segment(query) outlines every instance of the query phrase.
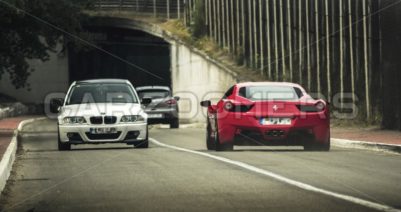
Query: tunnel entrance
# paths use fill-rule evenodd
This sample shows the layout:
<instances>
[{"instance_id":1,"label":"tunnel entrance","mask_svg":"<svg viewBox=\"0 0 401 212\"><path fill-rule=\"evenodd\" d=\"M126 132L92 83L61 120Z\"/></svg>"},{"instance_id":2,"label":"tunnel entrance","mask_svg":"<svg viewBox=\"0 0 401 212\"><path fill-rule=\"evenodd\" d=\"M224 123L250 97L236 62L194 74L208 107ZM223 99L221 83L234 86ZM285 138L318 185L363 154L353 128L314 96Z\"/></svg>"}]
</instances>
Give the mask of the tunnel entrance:
<instances>
[{"instance_id":1,"label":"tunnel entrance","mask_svg":"<svg viewBox=\"0 0 401 212\"><path fill-rule=\"evenodd\" d=\"M85 48L79 49L75 47L70 47L69 51L69 75L70 83L74 81L79 80L102 78L117 78L130 80L134 86L155 85L162 85L171 87L170 54L170 45L162 39L139 30L128 29L109 26L90 26L86 28L95 45L106 51L94 48Z\"/></svg>"}]
</instances>

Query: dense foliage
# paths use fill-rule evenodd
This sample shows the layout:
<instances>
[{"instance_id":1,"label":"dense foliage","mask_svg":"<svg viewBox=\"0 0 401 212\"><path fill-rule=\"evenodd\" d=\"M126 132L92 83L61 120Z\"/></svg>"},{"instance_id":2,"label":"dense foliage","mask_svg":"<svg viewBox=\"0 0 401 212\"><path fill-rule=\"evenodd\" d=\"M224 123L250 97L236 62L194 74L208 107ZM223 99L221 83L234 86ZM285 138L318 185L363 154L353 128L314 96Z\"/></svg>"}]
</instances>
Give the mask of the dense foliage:
<instances>
[{"instance_id":1,"label":"dense foliage","mask_svg":"<svg viewBox=\"0 0 401 212\"><path fill-rule=\"evenodd\" d=\"M81 30L80 23L81 19L85 17L81 10L91 6L91 0L1 0L0 4L0 79L7 72L12 83L17 89L20 88L29 87L27 80L30 74L34 70L29 67L27 59L38 59L45 61L49 59L49 52L54 51L57 44L61 42L65 45L75 40L69 35L78 35Z\"/></svg>"}]
</instances>

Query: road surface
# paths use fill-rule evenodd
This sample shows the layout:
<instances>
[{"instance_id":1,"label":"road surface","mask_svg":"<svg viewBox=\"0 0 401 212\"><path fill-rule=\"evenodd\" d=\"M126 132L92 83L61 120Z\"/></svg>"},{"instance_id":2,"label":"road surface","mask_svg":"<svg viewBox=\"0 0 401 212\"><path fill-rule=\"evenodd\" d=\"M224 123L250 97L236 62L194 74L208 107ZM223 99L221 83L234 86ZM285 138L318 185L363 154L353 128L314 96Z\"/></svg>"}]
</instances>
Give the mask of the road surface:
<instances>
[{"instance_id":1,"label":"road surface","mask_svg":"<svg viewBox=\"0 0 401 212\"><path fill-rule=\"evenodd\" d=\"M57 151L55 128L55 121L42 121L28 126L20 141L21 147L14 168L14 172L0 200L0 204L3 211L197 211L352 211L374 211L378 209L392 209L401 208L401 155L350 149L334 148L329 152L306 152L299 148L241 147L232 152L221 152L207 151L204 144L205 134L204 129L150 129L150 135L153 140L149 149L135 149L123 144L89 145L73 146L73 151L61 152Z\"/></svg>"}]
</instances>

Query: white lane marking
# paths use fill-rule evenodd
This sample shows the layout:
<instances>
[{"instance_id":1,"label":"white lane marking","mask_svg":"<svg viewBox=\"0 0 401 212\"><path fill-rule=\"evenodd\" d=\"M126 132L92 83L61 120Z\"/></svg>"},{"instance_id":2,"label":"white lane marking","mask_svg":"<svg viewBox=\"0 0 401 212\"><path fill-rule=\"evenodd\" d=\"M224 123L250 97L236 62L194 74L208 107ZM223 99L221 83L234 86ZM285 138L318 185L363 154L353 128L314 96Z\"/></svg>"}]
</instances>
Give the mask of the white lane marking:
<instances>
[{"instance_id":1,"label":"white lane marking","mask_svg":"<svg viewBox=\"0 0 401 212\"><path fill-rule=\"evenodd\" d=\"M266 170L258 168L254 166L241 162L203 152L196 151L188 149L166 144L160 142L152 138L148 139L155 144L164 147L176 150L194 154L210 158L226 163L240 167L250 171L264 175L273 178L277 180L288 184L305 190L323 194L340 199L353 203L378 210L385 211L392 211L401 212L401 210L385 205L373 202L355 197L334 192L319 188L308 184L293 180Z\"/></svg>"}]
</instances>

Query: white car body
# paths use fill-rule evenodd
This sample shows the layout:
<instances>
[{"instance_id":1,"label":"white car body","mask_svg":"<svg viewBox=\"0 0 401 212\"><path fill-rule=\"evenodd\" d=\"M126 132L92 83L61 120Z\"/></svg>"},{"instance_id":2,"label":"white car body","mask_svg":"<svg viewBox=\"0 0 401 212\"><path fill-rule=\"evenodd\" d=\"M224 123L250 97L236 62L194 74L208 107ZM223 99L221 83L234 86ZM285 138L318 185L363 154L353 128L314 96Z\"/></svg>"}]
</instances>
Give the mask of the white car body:
<instances>
[{"instance_id":1,"label":"white car body","mask_svg":"<svg viewBox=\"0 0 401 212\"><path fill-rule=\"evenodd\" d=\"M147 115L142 108L135 90L128 80L108 80L93 80L74 82L70 87L63 105L59 110L58 120L59 138L59 147L74 144L119 143L136 144L139 142L146 142L147 147L148 132ZM129 86L132 90L133 98L139 102L131 103L122 103L92 102L77 104L68 104L69 99L73 88L81 84L87 86L91 83L98 83L101 88L102 83L109 85L115 85L120 86L120 83ZM135 117L129 122L123 121L123 116ZM66 147L67 150L71 147Z\"/></svg>"}]
</instances>

